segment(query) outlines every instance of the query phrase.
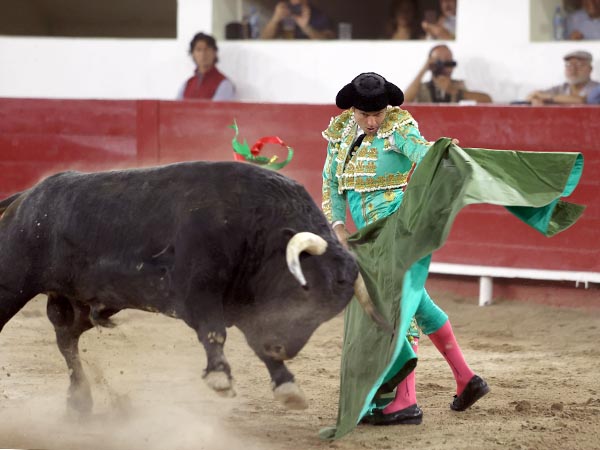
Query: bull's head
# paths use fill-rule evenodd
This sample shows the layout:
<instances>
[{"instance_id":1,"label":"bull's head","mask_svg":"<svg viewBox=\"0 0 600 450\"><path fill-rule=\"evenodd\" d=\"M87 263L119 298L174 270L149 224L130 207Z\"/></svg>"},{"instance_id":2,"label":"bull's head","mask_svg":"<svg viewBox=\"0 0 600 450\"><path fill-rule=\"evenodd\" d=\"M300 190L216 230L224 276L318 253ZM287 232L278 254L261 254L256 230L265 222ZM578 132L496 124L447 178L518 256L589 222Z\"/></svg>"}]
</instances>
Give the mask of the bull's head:
<instances>
[{"instance_id":1,"label":"bull's head","mask_svg":"<svg viewBox=\"0 0 600 450\"><path fill-rule=\"evenodd\" d=\"M284 361L294 357L308 341L313 332L324 322L332 318L346 307L354 294L368 315L379 325L392 332L392 328L378 312L369 296L355 260L331 233L329 242L316 234L307 232L295 233L288 228L284 230L283 239L274 238L267 241L267 258L262 262L258 271L248 288L253 300L243 306L232 321L244 334L250 346L265 363L271 375L275 396L289 408L302 408L307 406L304 397L294 382L294 377L285 366ZM291 277L282 266L280 256L284 251Z\"/></svg>"},{"instance_id":2,"label":"bull's head","mask_svg":"<svg viewBox=\"0 0 600 450\"><path fill-rule=\"evenodd\" d=\"M304 251L312 255L321 255L327 250L327 242L321 237L313 233L307 232L301 232L294 235L290 240L287 246L286 255L287 264L290 271L304 289L307 285L301 266L299 258L300 254ZM394 332L393 328L379 312L369 295L362 275L358 272L354 287L355 295L359 303L363 308L369 317L382 328L392 333Z\"/></svg>"}]
</instances>

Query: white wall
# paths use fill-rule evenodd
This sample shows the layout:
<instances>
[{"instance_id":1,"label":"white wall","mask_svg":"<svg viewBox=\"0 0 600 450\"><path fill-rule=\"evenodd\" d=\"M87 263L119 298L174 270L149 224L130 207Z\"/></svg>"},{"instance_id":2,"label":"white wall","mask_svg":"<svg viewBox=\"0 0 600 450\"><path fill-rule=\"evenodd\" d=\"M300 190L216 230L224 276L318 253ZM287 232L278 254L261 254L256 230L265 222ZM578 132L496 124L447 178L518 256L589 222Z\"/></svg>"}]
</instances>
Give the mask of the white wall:
<instances>
[{"instance_id":1,"label":"white wall","mask_svg":"<svg viewBox=\"0 0 600 450\"><path fill-rule=\"evenodd\" d=\"M187 53L188 42L196 31L212 32L212 0L178 0L178 39L93 39L0 37L0 97L90 98L134 99L139 98L173 99L185 79L192 73L193 65ZM377 71L403 88L407 86L425 60L434 41L221 41L219 67L235 82L241 101L332 103L338 90L354 76L362 71ZM574 42L530 42L530 10L539 11L526 0L459 0L458 21L459 27L457 40L449 43L459 63L454 75L467 81L468 88L489 92L497 103L524 98L529 91L563 82L563 54L574 49L586 49L594 55L596 65L600 66L600 41ZM595 79L600 79L600 67L592 74ZM551 3L555 0L530 0Z\"/></svg>"}]
</instances>

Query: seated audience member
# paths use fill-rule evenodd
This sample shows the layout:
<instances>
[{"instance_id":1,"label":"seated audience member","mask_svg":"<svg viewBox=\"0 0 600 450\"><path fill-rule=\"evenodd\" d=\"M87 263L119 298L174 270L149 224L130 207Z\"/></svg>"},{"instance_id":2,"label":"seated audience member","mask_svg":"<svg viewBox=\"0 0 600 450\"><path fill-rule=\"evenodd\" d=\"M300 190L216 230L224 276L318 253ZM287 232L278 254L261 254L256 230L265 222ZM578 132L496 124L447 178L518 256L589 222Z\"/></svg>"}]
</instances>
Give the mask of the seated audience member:
<instances>
[{"instance_id":1,"label":"seated audience member","mask_svg":"<svg viewBox=\"0 0 600 450\"><path fill-rule=\"evenodd\" d=\"M386 38L394 40L400 40L423 39L425 35L418 20L417 15L418 9L417 0L397 0L392 3L389 16L390 20L387 27Z\"/></svg>"},{"instance_id":2,"label":"seated audience member","mask_svg":"<svg viewBox=\"0 0 600 450\"><path fill-rule=\"evenodd\" d=\"M457 0L439 0L439 4L441 15L434 21L427 18L421 25L428 39L449 40L454 40L456 33L456 16Z\"/></svg>"},{"instance_id":3,"label":"seated audience member","mask_svg":"<svg viewBox=\"0 0 600 450\"><path fill-rule=\"evenodd\" d=\"M600 105L600 85L590 90L586 97L573 96L573 104L579 104Z\"/></svg>"},{"instance_id":4,"label":"seated audience member","mask_svg":"<svg viewBox=\"0 0 600 450\"><path fill-rule=\"evenodd\" d=\"M527 99L532 105L553 104L571 104L584 103L585 99L591 90L600 84L599 82L591 80L592 64L592 55L586 51L573 51L564 56L565 64L565 74L566 82L552 87L548 89L535 91L530 94Z\"/></svg>"},{"instance_id":5,"label":"seated audience member","mask_svg":"<svg viewBox=\"0 0 600 450\"><path fill-rule=\"evenodd\" d=\"M591 89L587 96L586 101L587 104L600 105L600 86L596 86L595 88Z\"/></svg>"},{"instance_id":6,"label":"seated audience member","mask_svg":"<svg viewBox=\"0 0 600 450\"><path fill-rule=\"evenodd\" d=\"M234 100L235 96L235 89L233 83L222 74L215 66L218 60L218 50L215 39L211 36L200 32L193 37L190 43L189 51L196 66L194 75L187 80L180 90L177 99L204 99L216 101L227 101Z\"/></svg>"},{"instance_id":7,"label":"seated audience member","mask_svg":"<svg viewBox=\"0 0 600 450\"><path fill-rule=\"evenodd\" d=\"M433 103L454 103L464 100L470 100L479 103L491 103L492 99L489 95L481 92L471 91L467 90L464 81L452 79L452 73L457 63L454 61L452 53L448 46L444 45L437 45L432 48L429 53L428 59L415 78L405 91L405 102ZM427 82L421 81L427 72L431 72L431 80Z\"/></svg>"},{"instance_id":8,"label":"seated audience member","mask_svg":"<svg viewBox=\"0 0 600 450\"><path fill-rule=\"evenodd\" d=\"M575 40L581 40L600 39L600 0L583 0L582 4L582 8L575 11L567 16L566 25L566 34L568 39Z\"/></svg>"},{"instance_id":9,"label":"seated audience member","mask_svg":"<svg viewBox=\"0 0 600 450\"><path fill-rule=\"evenodd\" d=\"M331 20L325 14L315 7L307 0L288 0L278 2L271 18L263 28L260 37L263 39L284 38L293 39L330 39L335 37Z\"/></svg>"}]
</instances>

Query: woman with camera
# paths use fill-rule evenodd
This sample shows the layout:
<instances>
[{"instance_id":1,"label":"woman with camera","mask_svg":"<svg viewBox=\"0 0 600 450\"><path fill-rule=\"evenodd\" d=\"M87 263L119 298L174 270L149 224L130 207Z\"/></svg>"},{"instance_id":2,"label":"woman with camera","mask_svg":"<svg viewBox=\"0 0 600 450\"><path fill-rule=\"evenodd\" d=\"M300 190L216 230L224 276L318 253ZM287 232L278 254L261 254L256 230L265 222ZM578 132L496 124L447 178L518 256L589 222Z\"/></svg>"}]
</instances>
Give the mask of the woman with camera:
<instances>
[{"instance_id":1,"label":"woman with camera","mask_svg":"<svg viewBox=\"0 0 600 450\"><path fill-rule=\"evenodd\" d=\"M467 90L464 81L460 80L452 79L452 73L457 64L453 57L452 53L448 46L443 44L434 46L430 51L428 59L415 78L405 91L405 102L432 103L457 103L463 100L467 100L474 101L478 103L491 103L492 99L488 94ZM431 70L431 80L427 82L422 82L423 77Z\"/></svg>"}]
</instances>

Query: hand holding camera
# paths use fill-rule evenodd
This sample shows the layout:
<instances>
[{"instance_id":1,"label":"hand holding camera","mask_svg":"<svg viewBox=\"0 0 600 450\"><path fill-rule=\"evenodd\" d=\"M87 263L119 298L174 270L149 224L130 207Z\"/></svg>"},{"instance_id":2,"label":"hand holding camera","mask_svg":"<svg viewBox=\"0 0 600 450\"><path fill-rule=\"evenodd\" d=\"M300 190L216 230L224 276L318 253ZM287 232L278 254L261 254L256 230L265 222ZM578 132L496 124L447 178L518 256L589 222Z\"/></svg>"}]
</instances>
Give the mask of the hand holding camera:
<instances>
[{"instance_id":1,"label":"hand holding camera","mask_svg":"<svg viewBox=\"0 0 600 450\"><path fill-rule=\"evenodd\" d=\"M289 9L290 7L290 12L295 21L300 28L304 30L309 25L311 14L310 8L307 4L299 3L297 4L290 4Z\"/></svg>"},{"instance_id":2,"label":"hand holding camera","mask_svg":"<svg viewBox=\"0 0 600 450\"><path fill-rule=\"evenodd\" d=\"M295 16L299 16L302 14L303 10L303 5L299 3L297 4L292 4L292 3L288 1L287 3L290 13Z\"/></svg>"},{"instance_id":3,"label":"hand holding camera","mask_svg":"<svg viewBox=\"0 0 600 450\"><path fill-rule=\"evenodd\" d=\"M453 68L457 66L457 62L452 60L448 61L438 60L434 60L429 63L429 70L431 70L433 77L437 77L443 75L450 77L451 70L446 71L446 68Z\"/></svg>"},{"instance_id":4,"label":"hand holding camera","mask_svg":"<svg viewBox=\"0 0 600 450\"><path fill-rule=\"evenodd\" d=\"M451 77L453 69L457 65L456 61L449 59L442 59L430 57L428 61L427 68L432 72L432 81L438 95L444 97L448 95L452 97L457 94L457 90L452 81Z\"/></svg>"}]
</instances>

